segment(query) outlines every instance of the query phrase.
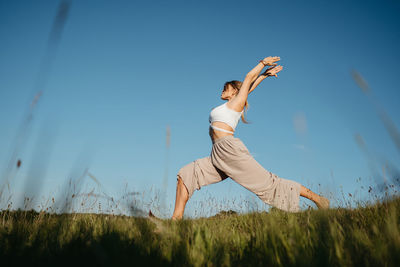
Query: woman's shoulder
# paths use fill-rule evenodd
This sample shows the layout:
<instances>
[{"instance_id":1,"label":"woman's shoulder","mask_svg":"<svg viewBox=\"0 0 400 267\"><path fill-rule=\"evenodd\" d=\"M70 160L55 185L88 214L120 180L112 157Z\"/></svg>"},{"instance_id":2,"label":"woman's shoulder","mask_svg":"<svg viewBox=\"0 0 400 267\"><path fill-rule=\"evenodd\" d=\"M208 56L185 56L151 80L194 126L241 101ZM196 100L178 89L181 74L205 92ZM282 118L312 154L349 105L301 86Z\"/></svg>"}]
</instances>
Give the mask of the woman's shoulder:
<instances>
[{"instance_id":1,"label":"woman's shoulder","mask_svg":"<svg viewBox=\"0 0 400 267\"><path fill-rule=\"evenodd\" d=\"M237 113L243 113L244 109L244 107L242 107L239 105L235 103L231 103L228 102L224 103L228 109L233 111ZM242 111L237 111L240 110Z\"/></svg>"}]
</instances>

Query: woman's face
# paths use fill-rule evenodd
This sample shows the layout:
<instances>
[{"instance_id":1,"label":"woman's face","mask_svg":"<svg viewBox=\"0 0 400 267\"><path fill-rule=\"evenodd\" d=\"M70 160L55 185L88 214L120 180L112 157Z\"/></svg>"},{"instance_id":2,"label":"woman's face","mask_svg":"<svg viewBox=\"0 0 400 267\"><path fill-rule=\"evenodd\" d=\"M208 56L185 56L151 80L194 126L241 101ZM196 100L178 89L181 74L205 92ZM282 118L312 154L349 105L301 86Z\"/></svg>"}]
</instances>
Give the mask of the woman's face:
<instances>
[{"instance_id":1,"label":"woman's face","mask_svg":"<svg viewBox=\"0 0 400 267\"><path fill-rule=\"evenodd\" d=\"M221 99L224 100L228 100L232 98L232 97L236 95L237 91L232 85L228 84L224 87L224 88L221 94Z\"/></svg>"}]
</instances>

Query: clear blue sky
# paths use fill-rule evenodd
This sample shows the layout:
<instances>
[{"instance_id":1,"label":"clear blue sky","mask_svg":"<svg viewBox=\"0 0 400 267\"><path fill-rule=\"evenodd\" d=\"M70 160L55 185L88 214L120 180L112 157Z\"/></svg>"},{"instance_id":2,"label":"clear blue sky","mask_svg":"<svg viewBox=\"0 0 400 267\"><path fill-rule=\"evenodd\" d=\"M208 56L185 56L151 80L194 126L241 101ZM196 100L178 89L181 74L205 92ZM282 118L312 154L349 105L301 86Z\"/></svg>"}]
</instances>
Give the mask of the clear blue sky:
<instances>
[{"instance_id":1,"label":"clear blue sky","mask_svg":"<svg viewBox=\"0 0 400 267\"><path fill-rule=\"evenodd\" d=\"M361 135L372 154L399 164L399 155L368 97L357 86L350 73L354 68L362 75L372 89L374 99L380 103L396 125L400 127L400 96L398 79L400 56L400 3L395 1L98 1L72 1L62 37L45 87L36 107L26 144L18 154L23 163L10 184L15 208L24 191L25 178L39 183L42 200L60 193L65 182L79 166L87 166L108 194L118 198L125 190L142 192L144 209L158 202L151 195L163 190L163 177L167 166L166 206L156 211L161 216L171 215L175 196L176 174L182 166L198 158L210 155L211 143L208 133L208 116L211 109L222 102L219 98L224 82L233 79L241 80L265 56L280 56L284 68L279 77L266 79L249 98L250 107L247 117L251 124L238 123L236 134L246 145L257 161L270 171L282 177L295 180L323 194L330 192L339 200L342 187L345 195L364 192L360 186L371 184L372 174L366 158L355 142L354 134ZM2 1L0 5L0 169L5 168L15 145L14 140L33 95L36 82L59 1ZM187 208L187 216L209 215L223 209L246 210L241 203L251 203L263 209L269 208L240 186L229 180L202 189L195 193ZM171 145L166 158L166 126L171 130ZM90 190L93 181L87 178L85 190ZM32 177L34 172L41 173L41 178ZM303 200L303 205L312 204Z\"/></svg>"}]
</instances>

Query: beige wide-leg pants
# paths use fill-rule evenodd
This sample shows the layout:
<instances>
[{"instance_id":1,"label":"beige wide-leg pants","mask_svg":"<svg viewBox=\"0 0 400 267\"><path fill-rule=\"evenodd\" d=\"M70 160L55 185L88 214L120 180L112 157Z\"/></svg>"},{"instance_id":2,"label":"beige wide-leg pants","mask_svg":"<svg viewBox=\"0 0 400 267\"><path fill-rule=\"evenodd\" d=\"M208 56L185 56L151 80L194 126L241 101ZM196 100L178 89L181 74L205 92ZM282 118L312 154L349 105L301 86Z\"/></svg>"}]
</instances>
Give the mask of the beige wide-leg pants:
<instances>
[{"instance_id":1,"label":"beige wide-leg pants","mask_svg":"<svg viewBox=\"0 0 400 267\"><path fill-rule=\"evenodd\" d=\"M250 154L246 147L239 138L231 136L226 136L215 141L212 147L211 155L194 161L181 168L178 175L182 180L189 192L189 198L192 196L195 190L199 190L203 186L219 182L229 177L233 180L257 195L264 202L275 207L286 211L295 212L299 211L300 184L293 181L281 178L263 168Z\"/></svg>"}]
</instances>

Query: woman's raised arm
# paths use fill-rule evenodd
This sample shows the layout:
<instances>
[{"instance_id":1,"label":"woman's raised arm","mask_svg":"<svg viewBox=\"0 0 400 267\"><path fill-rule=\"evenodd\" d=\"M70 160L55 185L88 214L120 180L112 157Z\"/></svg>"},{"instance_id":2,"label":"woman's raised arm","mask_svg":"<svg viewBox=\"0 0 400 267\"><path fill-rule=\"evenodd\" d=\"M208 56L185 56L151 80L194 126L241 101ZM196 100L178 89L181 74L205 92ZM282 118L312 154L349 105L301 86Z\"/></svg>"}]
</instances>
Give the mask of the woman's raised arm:
<instances>
[{"instance_id":1,"label":"woman's raised arm","mask_svg":"<svg viewBox=\"0 0 400 267\"><path fill-rule=\"evenodd\" d=\"M271 67L269 68L263 73L259 76L257 78L253 83L250 88L249 92L247 93L249 94L266 78L272 76L273 76L277 77L277 73L281 71L283 68L283 67L279 65L277 66Z\"/></svg>"},{"instance_id":2,"label":"woman's raised arm","mask_svg":"<svg viewBox=\"0 0 400 267\"><path fill-rule=\"evenodd\" d=\"M230 106L232 108L235 110L239 111L243 110L245 103L246 103L250 87L257 78L263 68L267 65L271 66L275 66L276 64L275 62L280 60L280 57L267 57L260 61L260 63L256 66L248 73L247 74L236 97L231 101Z\"/></svg>"},{"instance_id":3,"label":"woman's raised arm","mask_svg":"<svg viewBox=\"0 0 400 267\"><path fill-rule=\"evenodd\" d=\"M280 57L267 57L262 60L260 60L260 64L259 64L250 71L246 76L252 79L252 83L258 76L263 68L268 65L269 66L275 66L278 64L274 63L280 60Z\"/></svg>"}]
</instances>

